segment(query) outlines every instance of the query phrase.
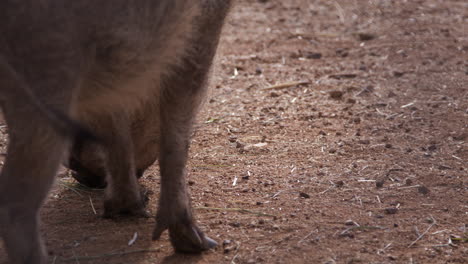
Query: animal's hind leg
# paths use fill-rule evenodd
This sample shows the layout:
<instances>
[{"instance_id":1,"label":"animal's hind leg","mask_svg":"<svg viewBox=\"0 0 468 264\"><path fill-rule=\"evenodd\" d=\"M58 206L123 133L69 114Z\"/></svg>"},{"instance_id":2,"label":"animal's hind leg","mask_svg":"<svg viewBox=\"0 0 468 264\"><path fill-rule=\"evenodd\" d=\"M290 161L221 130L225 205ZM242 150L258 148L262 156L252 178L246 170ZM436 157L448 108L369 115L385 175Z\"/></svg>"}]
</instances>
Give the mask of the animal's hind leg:
<instances>
[{"instance_id":1,"label":"animal's hind leg","mask_svg":"<svg viewBox=\"0 0 468 264\"><path fill-rule=\"evenodd\" d=\"M28 89L25 79L17 75L5 61L0 61L0 78L2 82L2 99L1 104L8 127L9 141L5 163L0 176L0 235L4 241L11 263L16 264L41 264L46 263L46 253L39 232L39 209L45 199L53 181L67 144L66 136L58 131L44 112L38 111L37 106L32 102L25 100L22 93ZM57 79L45 73L35 81L31 78L29 83L34 83L36 89L38 102L43 102L54 106L54 110L67 114L72 96L73 88L70 84L69 74L57 74L58 70L52 73ZM62 85L68 88L62 90Z\"/></svg>"},{"instance_id":2,"label":"animal's hind leg","mask_svg":"<svg viewBox=\"0 0 468 264\"><path fill-rule=\"evenodd\" d=\"M0 178L0 234L4 239L7 251L12 263L45 263L46 254L39 233L39 210L52 184L64 151L66 147L66 141L49 126L41 123L45 121L28 114L26 119L16 115L15 120L9 127L10 141L8 148L8 154ZM30 118L39 123L34 129L27 129Z\"/></svg>"}]
</instances>

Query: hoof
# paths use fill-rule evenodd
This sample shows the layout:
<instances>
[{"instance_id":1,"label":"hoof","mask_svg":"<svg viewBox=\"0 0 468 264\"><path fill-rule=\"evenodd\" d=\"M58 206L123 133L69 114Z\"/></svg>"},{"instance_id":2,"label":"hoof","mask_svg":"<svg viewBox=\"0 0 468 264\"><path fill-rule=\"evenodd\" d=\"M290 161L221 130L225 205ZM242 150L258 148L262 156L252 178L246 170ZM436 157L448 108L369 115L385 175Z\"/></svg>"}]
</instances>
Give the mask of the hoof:
<instances>
[{"instance_id":1,"label":"hoof","mask_svg":"<svg viewBox=\"0 0 468 264\"><path fill-rule=\"evenodd\" d=\"M179 223L179 224L170 225L169 229L165 225L157 224L153 234L153 240L157 240L165 229L168 229L171 243L175 250L176 251L182 253L199 253L216 247L218 244L216 241L204 235L202 231L197 227L193 224L184 224Z\"/></svg>"}]
</instances>

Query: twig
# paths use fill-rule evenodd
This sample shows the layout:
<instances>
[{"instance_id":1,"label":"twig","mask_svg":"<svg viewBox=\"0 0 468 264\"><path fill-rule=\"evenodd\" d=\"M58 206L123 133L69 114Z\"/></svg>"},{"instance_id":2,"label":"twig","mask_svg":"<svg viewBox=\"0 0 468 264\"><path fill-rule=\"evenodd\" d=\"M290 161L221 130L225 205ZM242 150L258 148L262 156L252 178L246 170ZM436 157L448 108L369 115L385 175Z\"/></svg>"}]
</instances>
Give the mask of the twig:
<instances>
[{"instance_id":1,"label":"twig","mask_svg":"<svg viewBox=\"0 0 468 264\"><path fill-rule=\"evenodd\" d=\"M128 246L132 246L136 241L138 237L138 232L135 232L131 240L129 240L128 245Z\"/></svg>"},{"instance_id":2,"label":"twig","mask_svg":"<svg viewBox=\"0 0 468 264\"><path fill-rule=\"evenodd\" d=\"M226 211L231 211L248 214L252 214L260 216L262 216L277 217L274 215L261 212L258 212L246 209L238 208L225 208L207 207L196 207L195 209L207 210Z\"/></svg>"},{"instance_id":3,"label":"twig","mask_svg":"<svg viewBox=\"0 0 468 264\"><path fill-rule=\"evenodd\" d=\"M432 220L432 224L421 234L417 237L417 239L412 242L408 247L409 248L419 241L436 223L436 220L432 217L434 216L430 216Z\"/></svg>"},{"instance_id":4,"label":"twig","mask_svg":"<svg viewBox=\"0 0 468 264\"><path fill-rule=\"evenodd\" d=\"M138 250L126 251L122 252L106 253L101 255L87 256L76 256L66 259L59 260L62 262L82 261L86 261L103 258L110 257L121 256L125 255L141 253L158 252L161 250L159 249L142 249Z\"/></svg>"},{"instance_id":5,"label":"twig","mask_svg":"<svg viewBox=\"0 0 468 264\"><path fill-rule=\"evenodd\" d=\"M297 81L295 82L290 82L279 84L274 85L261 89L262 90L268 90L281 89L290 87L300 85L308 84L311 82L307 81Z\"/></svg>"},{"instance_id":6,"label":"twig","mask_svg":"<svg viewBox=\"0 0 468 264\"><path fill-rule=\"evenodd\" d=\"M77 189L67 185L66 183L60 182L59 183L59 184L67 189L71 190L72 191L81 197L83 197L83 196Z\"/></svg>"},{"instance_id":7,"label":"twig","mask_svg":"<svg viewBox=\"0 0 468 264\"><path fill-rule=\"evenodd\" d=\"M90 203L92 210L95 215L97 215L97 213L93 204L93 202L91 196L88 196L89 198Z\"/></svg>"},{"instance_id":8,"label":"twig","mask_svg":"<svg viewBox=\"0 0 468 264\"><path fill-rule=\"evenodd\" d=\"M235 254L230 263L233 264L237 263L235 261L238 256L238 252L237 254Z\"/></svg>"},{"instance_id":9,"label":"twig","mask_svg":"<svg viewBox=\"0 0 468 264\"><path fill-rule=\"evenodd\" d=\"M421 186L422 185L414 185L412 186L408 186L400 187L397 189L404 189L417 188Z\"/></svg>"},{"instance_id":10,"label":"twig","mask_svg":"<svg viewBox=\"0 0 468 264\"><path fill-rule=\"evenodd\" d=\"M342 24L345 24L345 16L344 11L340 4L336 1L334 1L334 4L338 12L339 17Z\"/></svg>"},{"instance_id":11,"label":"twig","mask_svg":"<svg viewBox=\"0 0 468 264\"><path fill-rule=\"evenodd\" d=\"M315 232L317 231L315 230L313 230L300 240L299 240L297 244L298 244L298 245L304 241L309 237Z\"/></svg>"},{"instance_id":12,"label":"twig","mask_svg":"<svg viewBox=\"0 0 468 264\"><path fill-rule=\"evenodd\" d=\"M323 191L318 194L324 194L330 190L334 188L334 186L332 186Z\"/></svg>"},{"instance_id":13,"label":"twig","mask_svg":"<svg viewBox=\"0 0 468 264\"><path fill-rule=\"evenodd\" d=\"M342 235L343 235L352 230L381 230L385 229L384 227L376 226L353 226L344 230L339 234Z\"/></svg>"}]
</instances>

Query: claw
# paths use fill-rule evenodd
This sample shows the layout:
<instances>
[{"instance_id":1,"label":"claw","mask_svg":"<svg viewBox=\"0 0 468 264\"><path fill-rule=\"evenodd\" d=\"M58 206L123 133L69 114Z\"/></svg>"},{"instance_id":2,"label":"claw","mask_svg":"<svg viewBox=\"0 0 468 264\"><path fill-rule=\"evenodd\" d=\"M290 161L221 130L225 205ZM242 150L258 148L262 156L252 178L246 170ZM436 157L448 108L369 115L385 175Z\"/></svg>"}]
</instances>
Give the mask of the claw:
<instances>
[{"instance_id":1,"label":"claw","mask_svg":"<svg viewBox=\"0 0 468 264\"><path fill-rule=\"evenodd\" d=\"M210 249L216 246L217 244L213 239L206 237L196 226L192 226L188 228L190 229L181 228L173 230L170 230L170 236L171 242L176 251L186 253L199 253L206 250Z\"/></svg>"},{"instance_id":2,"label":"claw","mask_svg":"<svg viewBox=\"0 0 468 264\"><path fill-rule=\"evenodd\" d=\"M217 246L218 244L216 241L206 236L194 225L184 225L178 224L169 226L163 222L159 222L154 229L152 239L154 240L158 240L163 232L167 229L169 229L170 241L176 251L186 253L199 253L206 250L211 249Z\"/></svg>"},{"instance_id":3,"label":"claw","mask_svg":"<svg viewBox=\"0 0 468 264\"><path fill-rule=\"evenodd\" d=\"M210 249L214 248L218 246L218 243L214 240L207 236L205 236L207 248L205 249Z\"/></svg>"}]
</instances>

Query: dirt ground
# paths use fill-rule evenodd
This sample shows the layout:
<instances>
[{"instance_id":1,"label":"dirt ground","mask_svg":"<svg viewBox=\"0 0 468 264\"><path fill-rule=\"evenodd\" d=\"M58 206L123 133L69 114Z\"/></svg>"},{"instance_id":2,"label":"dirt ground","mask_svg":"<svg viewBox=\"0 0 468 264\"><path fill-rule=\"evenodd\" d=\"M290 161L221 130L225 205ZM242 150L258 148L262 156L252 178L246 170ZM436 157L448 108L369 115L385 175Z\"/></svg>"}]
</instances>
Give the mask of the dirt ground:
<instances>
[{"instance_id":1,"label":"dirt ground","mask_svg":"<svg viewBox=\"0 0 468 264\"><path fill-rule=\"evenodd\" d=\"M199 255L174 254L166 233L160 241L150 241L155 219L124 219L116 221L101 219L103 191L80 188L65 170L60 174L56 185L42 211L42 229L52 263L331 263L468 263L468 3L463 0L254 0L237 1L227 21L215 65L210 94L198 120L192 146L188 180L199 226L220 243L219 247ZM156 163L140 182L152 191L149 210L155 215L160 176ZM5 252L0 248L0 263L6 263ZM6 144L6 127L2 127L2 145Z\"/></svg>"}]
</instances>

